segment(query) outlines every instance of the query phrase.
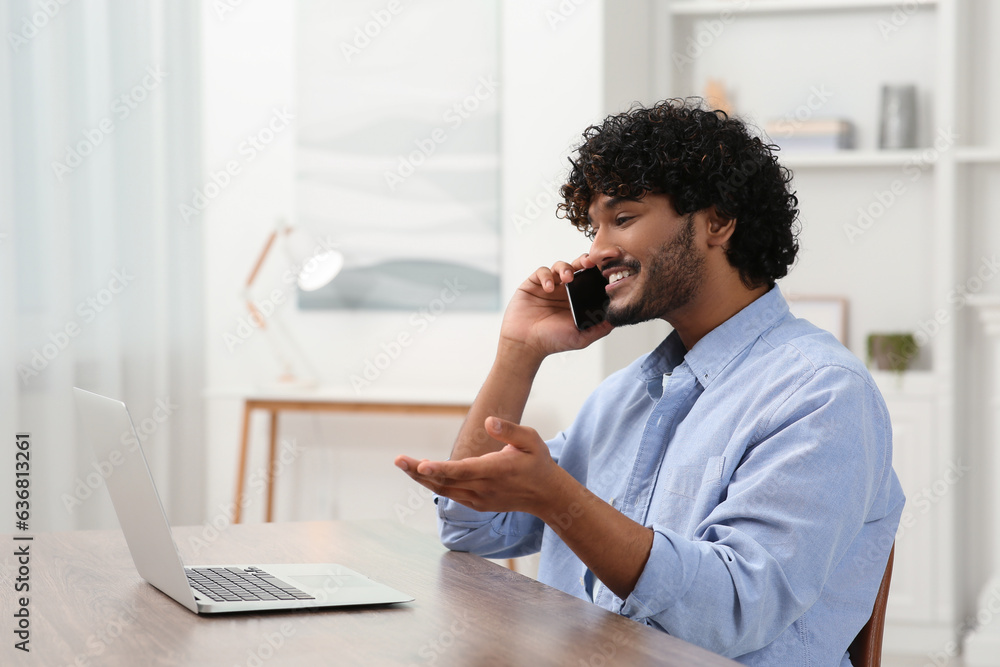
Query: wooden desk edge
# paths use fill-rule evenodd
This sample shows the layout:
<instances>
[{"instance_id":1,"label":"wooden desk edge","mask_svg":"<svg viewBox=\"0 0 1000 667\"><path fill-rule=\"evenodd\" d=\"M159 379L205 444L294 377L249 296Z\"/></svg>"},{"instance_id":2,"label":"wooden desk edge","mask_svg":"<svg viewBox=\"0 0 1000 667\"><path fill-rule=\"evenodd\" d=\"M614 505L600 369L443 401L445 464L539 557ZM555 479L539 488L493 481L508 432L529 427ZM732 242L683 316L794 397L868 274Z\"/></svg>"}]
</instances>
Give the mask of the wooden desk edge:
<instances>
[{"instance_id":1,"label":"wooden desk edge","mask_svg":"<svg viewBox=\"0 0 1000 667\"><path fill-rule=\"evenodd\" d=\"M299 398L291 399L269 398L265 399L247 398L245 402L246 409L251 410L261 409L275 411L306 411L402 413L465 415L469 410L472 404L456 403L383 402L367 401L348 401L337 399L326 399L320 398L307 400Z\"/></svg>"}]
</instances>

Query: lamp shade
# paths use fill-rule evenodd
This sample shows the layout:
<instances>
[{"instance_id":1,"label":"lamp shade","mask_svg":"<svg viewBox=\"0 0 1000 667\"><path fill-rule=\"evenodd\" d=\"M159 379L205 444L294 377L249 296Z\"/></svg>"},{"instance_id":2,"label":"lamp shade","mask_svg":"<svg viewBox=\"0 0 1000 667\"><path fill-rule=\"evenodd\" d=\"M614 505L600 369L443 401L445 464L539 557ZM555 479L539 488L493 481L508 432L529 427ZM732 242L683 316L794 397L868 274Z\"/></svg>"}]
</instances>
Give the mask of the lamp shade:
<instances>
[{"instance_id":1,"label":"lamp shade","mask_svg":"<svg viewBox=\"0 0 1000 667\"><path fill-rule=\"evenodd\" d=\"M336 250L328 250L324 252L314 256L305 262L298 274L297 283L300 288L305 291L313 291L321 288L326 285L338 275L344 264L344 256Z\"/></svg>"}]
</instances>

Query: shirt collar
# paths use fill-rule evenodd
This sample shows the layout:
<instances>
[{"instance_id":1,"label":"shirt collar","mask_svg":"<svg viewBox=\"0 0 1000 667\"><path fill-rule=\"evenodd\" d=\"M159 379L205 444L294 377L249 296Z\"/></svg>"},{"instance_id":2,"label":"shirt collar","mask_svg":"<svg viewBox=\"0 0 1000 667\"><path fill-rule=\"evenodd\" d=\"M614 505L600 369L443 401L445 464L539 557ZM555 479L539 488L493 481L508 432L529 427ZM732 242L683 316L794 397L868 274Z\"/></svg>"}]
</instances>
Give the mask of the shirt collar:
<instances>
[{"instance_id":1,"label":"shirt collar","mask_svg":"<svg viewBox=\"0 0 1000 667\"><path fill-rule=\"evenodd\" d=\"M675 330L646 358L641 367L640 378L649 384L660 381L663 375L672 373L675 368L684 362L703 388L707 388L713 379L739 354L789 313L787 303L776 286L704 336L687 352Z\"/></svg>"}]
</instances>

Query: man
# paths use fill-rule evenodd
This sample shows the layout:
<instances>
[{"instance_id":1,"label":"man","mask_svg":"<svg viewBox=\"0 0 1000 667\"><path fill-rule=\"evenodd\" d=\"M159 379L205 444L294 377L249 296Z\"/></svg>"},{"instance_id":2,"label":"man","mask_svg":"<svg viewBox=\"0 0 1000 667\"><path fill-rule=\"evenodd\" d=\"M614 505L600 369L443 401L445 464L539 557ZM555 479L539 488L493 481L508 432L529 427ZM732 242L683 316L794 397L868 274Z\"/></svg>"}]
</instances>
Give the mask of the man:
<instances>
[{"instance_id":1,"label":"man","mask_svg":"<svg viewBox=\"0 0 1000 667\"><path fill-rule=\"evenodd\" d=\"M449 462L397 458L396 465L437 494L442 539L450 548L502 559L540 551L539 580L596 604L750 665L850 665L846 649L869 618L903 506L904 497L891 465L891 429L885 405L866 368L829 334L791 315L775 281L786 274L796 255L797 198L789 191L790 175L740 121L684 101L672 100L610 117L586 131L563 192L560 210L594 241L587 255L539 269L521 285L505 311L495 363L459 434ZM519 422L536 372L546 355L585 347L619 326L662 317L675 329L656 349L605 380L589 398L573 424L547 443ZM576 269L597 266L609 278L607 322L581 332L574 327L564 289Z\"/></svg>"}]
</instances>

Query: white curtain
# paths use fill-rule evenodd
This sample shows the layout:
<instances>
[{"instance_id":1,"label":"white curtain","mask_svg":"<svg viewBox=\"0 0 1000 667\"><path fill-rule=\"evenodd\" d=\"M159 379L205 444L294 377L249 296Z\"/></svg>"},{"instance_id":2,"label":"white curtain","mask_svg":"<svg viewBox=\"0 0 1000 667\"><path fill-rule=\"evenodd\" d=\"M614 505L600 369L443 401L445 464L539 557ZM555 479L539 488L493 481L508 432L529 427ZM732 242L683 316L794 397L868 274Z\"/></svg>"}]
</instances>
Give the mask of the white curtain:
<instances>
[{"instance_id":1,"label":"white curtain","mask_svg":"<svg viewBox=\"0 0 1000 667\"><path fill-rule=\"evenodd\" d=\"M31 531L116 526L101 474L77 433L71 387L80 386L127 402L172 523L197 523L203 515L202 385L203 377L201 228L183 223L177 209L199 183L199 8L196 2L91 0L63 4L55 0L9 0L0 5L0 34L5 37L0 58L0 358L4 371L0 385L0 436L9 443L0 463L0 494L13 514L14 435L31 432Z\"/></svg>"}]
</instances>

